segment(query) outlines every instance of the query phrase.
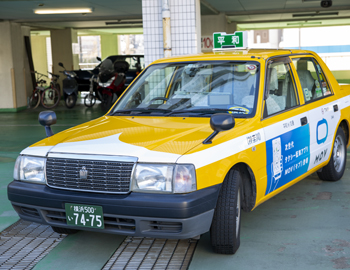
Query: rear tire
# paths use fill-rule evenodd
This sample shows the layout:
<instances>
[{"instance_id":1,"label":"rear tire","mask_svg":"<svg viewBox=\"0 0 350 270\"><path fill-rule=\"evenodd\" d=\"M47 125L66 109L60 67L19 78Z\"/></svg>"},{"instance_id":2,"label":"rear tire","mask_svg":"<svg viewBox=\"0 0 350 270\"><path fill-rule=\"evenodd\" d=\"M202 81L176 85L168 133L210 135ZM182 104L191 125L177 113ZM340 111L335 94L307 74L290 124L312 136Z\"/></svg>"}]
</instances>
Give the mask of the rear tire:
<instances>
[{"instance_id":1,"label":"rear tire","mask_svg":"<svg viewBox=\"0 0 350 270\"><path fill-rule=\"evenodd\" d=\"M67 95L65 99L65 103L66 107L70 109L74 107L76 103L77 99L77 95L73 94L71 95Z\"/></svg>"},{"instance_id":2,"label":"rear tire","mask_svg":"<svg viewBox=\"0 0 350 270\"><path fill-rule=\"evenodd\" d=\"M51 109L55 107L59 104L60 98L60 92L55 88L48 88L44 90L41 97L41 101L44 108Z\"/></svg>"},{"instance_id":3,"label":"rear tire","mask_svg":"<svg viewBox=\"0 0 350 270\"><path fill-rule=\"evenodd\" d=\"M240 236L241 214L242 197L241 182L241 176L239 171L235 170L231 170L226 177L222 185L213 219L210 232L211 236L211 245L216 253L227 254L234 254L238 249L240 245Z\"/></svg>"},{"instance_id":4,"label":"rear tire","mask_svg":"<svg viewBox=\"0 0 350 270\"><path fill-rule=\"evenodd\" d=\"M347 152L346 149L346 138L343 129L340 127L338 127L334 142L330 160L328 164L322 168L322 170L317 172L317 174L320 180L333 181L337 181L341 179L344 173L346 165Z\"/></svg>"},{"instance_id":5,"label":"rear tire","mask_svg":"<svg viewBox=\"0 0 350 270\"><path fill-rule=\"evenodd\" d=\"M57 233L62 234L74 234L78 232L78 230L73 229L63 228L51 226L52 230Z\"/></svg>"}]
</instances>

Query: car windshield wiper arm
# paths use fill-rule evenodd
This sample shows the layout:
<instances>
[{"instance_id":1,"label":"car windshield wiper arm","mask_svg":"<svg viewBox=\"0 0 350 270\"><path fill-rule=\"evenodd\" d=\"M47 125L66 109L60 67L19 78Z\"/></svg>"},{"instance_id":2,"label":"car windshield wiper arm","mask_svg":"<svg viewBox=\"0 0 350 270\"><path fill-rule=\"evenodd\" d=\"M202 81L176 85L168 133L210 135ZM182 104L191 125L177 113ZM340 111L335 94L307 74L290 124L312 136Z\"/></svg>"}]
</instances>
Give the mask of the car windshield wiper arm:
<instances>
[{"instance_id":1,"label":"car windshield wiper arm","mask_svg":"<svg viewBox=\"0 0 350 270\"><path fill-rule=\"evenodd\" d=\"M171 112L171 110L158 108L132 108L134 109L120 110L116 111L111 114L111 115L122 114L129 114L133 112L139 112L140 114L144 113L148 113L157 112L167 113Z\"/></svg>"},{"instance_id":2,"label":"car windshield wiper arm","mask_svg":"<svg viewBox=\"0 0 350 270\"><path fill-rule=\"evenodd\" d=\"M167 113L167 117L169 115L180 113L196 113L205 114L209 113L224 112L229 112L227 111L234 112L242 112L241 110L237 109L233 109L215 108L197 108L199 109L187 110L174 110L168 114Z\"/></svg>"}]
</instances>

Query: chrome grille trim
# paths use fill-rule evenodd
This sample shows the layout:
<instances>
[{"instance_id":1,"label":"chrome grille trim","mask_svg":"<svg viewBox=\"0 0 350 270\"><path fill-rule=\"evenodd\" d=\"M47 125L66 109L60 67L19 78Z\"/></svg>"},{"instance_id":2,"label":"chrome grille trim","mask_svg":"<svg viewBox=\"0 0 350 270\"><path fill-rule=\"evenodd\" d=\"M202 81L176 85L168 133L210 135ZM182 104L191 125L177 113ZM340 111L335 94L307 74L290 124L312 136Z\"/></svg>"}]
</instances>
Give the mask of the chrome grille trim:
<instances>
[{"instance_id":1,"label":"chrome grille trim","mask_svg":"<svg viewBox=\"0 0 350 270\"><path fill-rule=\"evenodd\" d=\"M74 191L80 191L101 193L122 194L126 194L130 192L131 186L131 178L136 163L134 162L117 161L90 159L83 159L61 158L48 157L46 163L46 182L49 187ZM87 179L81 179L79 173L83 166L85 167L88 172Z\"/></svg>"},{"instance_id":2,"label":"chrome grille trim","mask_svg":"<svg viewBox=\"0 0 350 270\"><path fill-rule=\"evenodd\" d=\"M127 162L131 162L135 163L139 160L138 159L137 157L128 156L124 156L112 155L114 156L107 155L103 155L83 154L63 153L57 152L51 152L46 156L49 158L60 158L71 159L92 160L106 161Z\"/></svg>"}]
</instances>

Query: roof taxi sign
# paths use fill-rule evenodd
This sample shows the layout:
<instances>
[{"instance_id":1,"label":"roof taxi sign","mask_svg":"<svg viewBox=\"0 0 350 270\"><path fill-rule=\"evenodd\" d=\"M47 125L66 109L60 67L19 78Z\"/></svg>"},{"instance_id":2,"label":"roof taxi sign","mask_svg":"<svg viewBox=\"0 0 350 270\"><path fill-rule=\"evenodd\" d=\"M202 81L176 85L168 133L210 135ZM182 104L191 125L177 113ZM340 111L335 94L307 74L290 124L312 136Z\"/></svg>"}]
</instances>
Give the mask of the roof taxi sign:
<instances>
[{"instance_id":1,"label":"roof taxi sign","mask_svg":"<svg viewBox=\"0 0 350 270\"><path fill-rule=\"evenodd\" d=\"M213 34L213 43L214 47L213 50L218 50L233 49L245 49L248 47L247 40L247 32L245 31L237 31L233 34L227 34L224 32L218 32Z\"/></svg>"}]
</instances>

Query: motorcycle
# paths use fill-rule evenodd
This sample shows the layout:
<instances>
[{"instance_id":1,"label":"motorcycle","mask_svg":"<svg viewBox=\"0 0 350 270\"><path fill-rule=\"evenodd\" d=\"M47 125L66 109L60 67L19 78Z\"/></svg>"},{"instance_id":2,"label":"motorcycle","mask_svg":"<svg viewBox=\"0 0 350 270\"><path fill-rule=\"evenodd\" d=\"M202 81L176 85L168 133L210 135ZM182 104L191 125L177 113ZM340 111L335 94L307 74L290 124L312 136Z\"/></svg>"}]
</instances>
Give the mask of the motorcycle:
<instances>
[{"instance_id":1,"label":"motorcycle","mask_svg":"<svg viewBox=\"0 0 350 270\"><path fill-rule=\"evenodd\" d=\"M64 70L59 72L63 73L67 77L62 81L63 85L63 93L66 107L70 109L74 107L76 103L78 95L78 84L76 78L76 73L72 71L67 71L64 66L60 61L58 65L65 69Z\"/></svg>"},{"instance_id":2,"label":"motorcycle","mask_svg":"<svg viewBox=\"0 0 350 270\"><path fill-rule=\"evenodd\" d=\"M115 100L122 94L125 89L126 76L125 75L129 68L128 62L124 61L116 61L113 65L113 62L109 59L105 59L101 64L99 68L99 73L97 79L98 86L97 87L97 94L98 98L101 102L101 108L105 111L109 109L112 105Z\"/></svg>"}]
</instances>

